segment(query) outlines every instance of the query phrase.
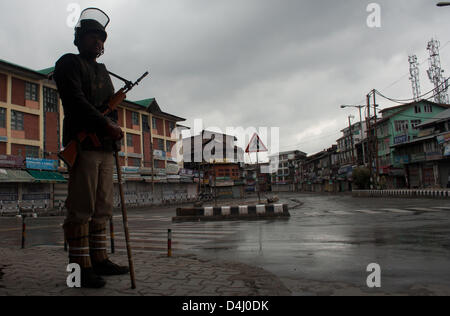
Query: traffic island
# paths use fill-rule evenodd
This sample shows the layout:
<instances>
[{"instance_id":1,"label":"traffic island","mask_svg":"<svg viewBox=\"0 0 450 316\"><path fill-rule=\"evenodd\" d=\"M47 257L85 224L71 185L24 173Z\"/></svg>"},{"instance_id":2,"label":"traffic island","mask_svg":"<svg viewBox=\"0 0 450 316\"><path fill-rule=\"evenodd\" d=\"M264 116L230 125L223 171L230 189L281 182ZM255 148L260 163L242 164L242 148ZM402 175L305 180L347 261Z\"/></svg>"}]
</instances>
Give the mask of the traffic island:
<instances>
[{"instance_id":1,"label":"traffic island","mask_svg":"<svg viewBox=\"0 0 450 316\"><path fill-rule=\"evenodd\" d=\"M255 205L233 206L209 207L177 208L176 217L171 218L173 222L200 221L222 221L245 220L256 220L279 219L289 219L290 215L288 205L284 204L268 204L264 205Z\"/></svg>"}]
</instances>

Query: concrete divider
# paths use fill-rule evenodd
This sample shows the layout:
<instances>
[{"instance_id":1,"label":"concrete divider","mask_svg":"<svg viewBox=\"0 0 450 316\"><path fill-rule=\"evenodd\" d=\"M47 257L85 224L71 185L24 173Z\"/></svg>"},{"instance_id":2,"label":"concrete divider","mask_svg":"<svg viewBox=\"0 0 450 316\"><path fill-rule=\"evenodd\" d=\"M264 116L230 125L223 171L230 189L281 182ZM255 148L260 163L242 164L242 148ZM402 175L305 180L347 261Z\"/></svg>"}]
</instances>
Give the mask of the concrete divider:
<instances>
[{"instance_id":1,"label":"concrete divider","mask_svg":"<svg viewBox=\"0 0 450 316\"><path fill-rule=\"evenodd\" d=\"M252 220L256 219L289 218L290 216L288 205L282 204L277 204L273 205L269 205L229 206L216 207L182 208L177 208L176 217L173 217L173 221L209 221L232 220Z\"/></svg>"},{"instance_id":2,"label":"concrete divider","mask_svg":"<svg viewBox=\"0 0 450 316\"><path fill-rule=\"evenodd\" d=\"M370 197L374 198L379 197L408 198L418 198L441 199L450 199L450 190L446 189L400 189L398 190L354 190L352 193L354 197Z\"/></svg>"}]
</instances>

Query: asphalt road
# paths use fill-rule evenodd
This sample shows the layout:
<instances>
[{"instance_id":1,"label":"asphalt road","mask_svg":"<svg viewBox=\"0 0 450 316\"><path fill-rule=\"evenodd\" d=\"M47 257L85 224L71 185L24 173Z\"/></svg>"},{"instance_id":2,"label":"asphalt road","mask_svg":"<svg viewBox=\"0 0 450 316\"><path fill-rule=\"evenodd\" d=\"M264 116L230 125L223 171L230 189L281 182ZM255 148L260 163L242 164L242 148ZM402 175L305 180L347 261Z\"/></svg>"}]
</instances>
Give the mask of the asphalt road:
<instances>
[{"instance_id":1,"label":"asphalt road","mask_svg":"<svg viewBox=\"0 0 450 316\"><path fill-rule=\"evenodd\" d=\"M134 251L166 252L167 229L172 229L174 251L193 252L207 257L237 261L263 268L277 275L295 295L324 294L450 294L450 202L441 200L395 199L361 199L348 196L327 196L296 194L281 195L282 202L295 206L302 202L302 206L291 210L291 218L287 220L218 222L172 223L170 218L176 214L174 208L130 211L129 218ZM62 218L28 218L27 247L39 246L62 247ZM20 220L13 218L0 218L0 246L20 246ZM365 283L369 273L365 270L370 263L380 264L382 288L370 290ZM124 240L119 216L115 216L117 251L124 251Z\"/></svg>"}]
</instances>

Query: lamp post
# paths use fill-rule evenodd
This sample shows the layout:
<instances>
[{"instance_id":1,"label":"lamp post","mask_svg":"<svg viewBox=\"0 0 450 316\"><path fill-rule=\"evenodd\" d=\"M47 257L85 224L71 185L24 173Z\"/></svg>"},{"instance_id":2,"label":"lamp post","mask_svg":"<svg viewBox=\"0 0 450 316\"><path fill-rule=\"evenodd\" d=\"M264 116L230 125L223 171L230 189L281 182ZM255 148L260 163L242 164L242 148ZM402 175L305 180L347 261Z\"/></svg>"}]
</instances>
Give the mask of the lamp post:
<instances>
[{"instance_id":1,"label":"lamp post","mask_svg":"<svg viewBox=\"0 0 450 316\"><path fill-rule=\"evenodd\" d=\"M450 2L440 2L436 4L438 7L450 6Z\"/></svg>"},{"instance_id":2,"label":"lamp post","mask_svg":"<svg viewBox=\"0 0 450 316\"><path fill-rule=\"evenodd\" d=\"M364 136L363 128L362 113L362 109L366 107L365 105L341 105L341 109L349 108L349 107L353 108L357 108L359 109L360 121L360 129L363 155L363 165L365 165L365 160L366 162L365 155L365 150L364 139L363 134Z\"/></svg>"}]
</instances>

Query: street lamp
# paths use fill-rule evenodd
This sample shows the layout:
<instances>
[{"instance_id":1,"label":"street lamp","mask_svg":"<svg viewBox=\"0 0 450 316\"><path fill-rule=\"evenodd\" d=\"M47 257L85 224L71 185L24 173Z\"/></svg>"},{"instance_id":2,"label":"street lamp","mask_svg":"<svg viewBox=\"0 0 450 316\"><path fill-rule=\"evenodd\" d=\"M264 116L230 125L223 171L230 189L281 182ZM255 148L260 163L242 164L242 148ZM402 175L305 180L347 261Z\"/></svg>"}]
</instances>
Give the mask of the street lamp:
<instances>
[{"instance_id":1,"label":"street lamp","mask_svg":"<svg viewBox=\"0 0 450 316\"><path fill-rule=\"evenodd\" d=\"M450 2L441 2L437 3L437 6L439 7L450 6Z\"/></svg>"}]
</instances>

